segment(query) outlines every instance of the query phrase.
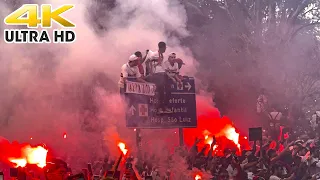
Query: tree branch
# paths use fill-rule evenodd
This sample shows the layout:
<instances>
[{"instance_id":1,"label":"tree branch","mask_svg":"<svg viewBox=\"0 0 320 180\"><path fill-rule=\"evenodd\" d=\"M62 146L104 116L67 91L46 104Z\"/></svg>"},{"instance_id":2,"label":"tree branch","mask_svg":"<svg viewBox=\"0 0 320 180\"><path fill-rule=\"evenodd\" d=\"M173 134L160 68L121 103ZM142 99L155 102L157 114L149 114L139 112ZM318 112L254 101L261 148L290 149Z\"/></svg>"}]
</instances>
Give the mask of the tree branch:
<instances>
[{"instance_id":1,"label":"tree branch","mask_svg":"<svg viewBox=\"0 0 320 180\"><path fill-rule=\"evenodd\" d=\"M320 21L312 23L304 25L303 25L295 30L292 34L289 40L289 42L292 38L293 40L293 36L294 38L298 32L303 29L311 26L315 26L320 25Z\"/></svg>"},{"instance_id":2,"label":"tree branch","mask_svg":"<svg viewBox=\"0 0 320 180\"><path fill-rule=\"evenodd\" d=\"M213 2L218 4L217 5L222 9L225 10L232 22L235 22L235 19L233 15L230 11L227 0L224 0L221 6L218 2Z\"/></svg>"},{"instance_id":3,"label":"tree branch","mask_svg":"<svg viewBox=\"0 0 320 180\"><path fill-rule=\"evenodd\" d=\"M240 2L237 0L233 0L241 9L243 11L244 15L246 15L251 22L252 20L252 18L248 10L244 5L244 4Z\"/></svg>"},{"instance_id":4,"label":"tree branch","mask_svg":"<svg viewBox=\"0 0 320 180\"><path fill-rule=\"evenodd\" d=\"M196 13L202 16L205 16L203 12L202 13L202 9L201 11L200 8L196 5L190 2L186 2L185 5L191 7L198 12Z\"/></svg>"},{"instance_id":5,"label":"tree branch","mask_svg":"<svg viewBox=\"0 0 320 180\"><path fill-rule=\"evenodd\" d=\"M260 2L259 0L255 2L255 6L256 20L256 25L259 24L261 15L260 11L261 13L261 0Z\"/></svg>"},{"instance_id":6,"label":"tree branch","mask_svg":"<svg viewBox=\"0 0 320 180\"><path fill-rule=\"evenodd\" d=\"M302 0L302 2L298 6L294 12L288 17L288 21L290 24L294 24L293 23L301 12L305 8L308 3L309 5L310 0Z\"/></svg>"},{"instance_id":7,"label":"tree branch","mask_svg":"<svg viewBox=\"0 0 320 180\"><path fill-rule=\"evenodd\" d=\"M269 2L268 6L269 10L268 15L269 13L269 20L270 18L269 22L271 23L274 23L276 18L275 12L276 6L276 2L274 1L269 0Z\"/></svg>"},{"instance_id":8,"label":"tree branch","mask_svg":"<svg viewBox=\"0 0 320 180\"><path fill-rule=\"evenodd\" d=\"M318 10L320 9L315 7L313 8L312 8L303 13L302 16L304 16L308 13L314 10Z\"/></svg>"}]
</instances>

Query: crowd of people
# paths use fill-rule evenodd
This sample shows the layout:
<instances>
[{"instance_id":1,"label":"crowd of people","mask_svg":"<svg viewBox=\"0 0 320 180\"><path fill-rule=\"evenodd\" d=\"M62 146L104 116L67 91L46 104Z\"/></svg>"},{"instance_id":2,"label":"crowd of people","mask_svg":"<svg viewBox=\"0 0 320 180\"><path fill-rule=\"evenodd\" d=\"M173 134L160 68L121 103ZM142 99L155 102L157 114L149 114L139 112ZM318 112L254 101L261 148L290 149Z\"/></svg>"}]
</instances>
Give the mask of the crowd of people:
<instances>
[{"instance_id":1,"label":"crowd of people","mask_svg":"<svg viewBox=\"0 0 320 180\"><path fill-rule=\"evenodd\" d=\"M225 149L223 155L215 155L215 145L219 145L215 140L211 145L205 146L199 151L197 146L201 144L201 140L197 139L194 144L189 150L184 149L179 149L179 156L183 159L187 166L185 172L196 169L203 172L211 175L211 177L197 179L211 179L218 180L222 179L245 180L261 179L270 180L279 180L283 179L290 180L316 180L320 179L320 147L319 134L311 129L302 131L294 127L291 132L281 131L281 137L274 139L272 135L265 130L263 132L263 140L253 142L251 149L243 149L240 154L236 153L237 149ZM142 158L140 162L136 164L138 170L141 177L147 179L151 177L154 179L181 179L181 175L177 177L180 172L175 172L169 169L163 174L159 174L159 164L160 160L155 157L149 158ZM172 158L170 155L168 158L168 165Z\"/></svg>"},{"instance_id":2,"label":"crowd of people","mask_svg":"<svg viewBox=\"0 0 320 180\"><path fill-rule=\"evenodd\" d=\"M240 147L241 151L237 147L225 149L222 154L216 152L216 147L219 146L220 141L213 138L212 144L206 144L202 143L203 139L196 139L192 147L189 149L185 147L177 147L174 152L170 153L166 156L159 157L150 152L140 155L141 153L135 158L129 154L125 157L126 163L118 168L122 177L119 179L126 180L138 179L147 180L205 180L209 179L216 180L278 180L320 180L320 147L319 134L314 131L310 127L310 131L303 131L293 128L291 133L282 131L279 139L274 139L267 131L263 131L263 137L261 141L256 141L252 142L251 150ZM85 172L71 176L73 179L77 176L85 177L94 176L98 179L118 179L111 177L115 175L114 170L117 162L106 157L104 161L97 164L95 163ZM57 159L49 160L47 168L54 172L46 171L46 177L50 179L56 179L55 177L62 173L69 177L68 173L72 174L70 169L65 162Z\"/></svg>"}]
</instances>

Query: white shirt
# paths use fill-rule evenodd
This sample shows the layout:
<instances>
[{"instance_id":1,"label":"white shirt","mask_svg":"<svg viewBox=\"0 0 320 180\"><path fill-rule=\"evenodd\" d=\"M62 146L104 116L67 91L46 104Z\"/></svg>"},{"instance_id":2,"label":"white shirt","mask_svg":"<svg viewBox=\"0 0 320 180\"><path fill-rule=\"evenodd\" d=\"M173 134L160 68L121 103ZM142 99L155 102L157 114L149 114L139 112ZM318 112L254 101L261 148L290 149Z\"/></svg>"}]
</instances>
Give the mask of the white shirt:
<instances>
[{"instance_id":1,"label":"white shirt","mask_svg":"<svg viewBox=\"0 0 320 180\"><path fill-rule=\"evenodd\" d=\"M154 68L154 72L152 73L164 73L165 71L162 64L157 64L159 65L155 65Z\"/></svg>"},{"instance_id":2,"label":"white shirt","mask_svg":"<svg viewBox=\"0 0 320 180\"><path fill-rule=\"evenodd\" d=\"M146 62L148 62L150 66L149 68L151 68L150 71L150 73L154 73L155 69L154 70L155 63L156 62L152 60L157 60L159 58L159 54L158 52L154 52L150 50L149 51L147 55Z\"/></svg>"},{"instance_id":3,"label":"white shirt","mask_svg":"<svg viewBox=\"0 0 320 180\"><path fill-rule=\"evenodd\" d=\"M158 51L152 52L154 51L149 51L148 55L146 59L148 60L146 61L149 61L151 65L151 73L160 73L165 72L164 67L163 69L162 64L158 64L158 62L156 61L152 61L154 60L158 60L160 57L160 55ZM162 57L163 59L163 54Z\"/></svg>"},{"instance_id":4,"label":"white shirt","mask_svg":"<svg viewBox=\"0 0 320 180\"><path fill-rule=\"evenodd\" d=\"M280 180L282 179L274 175L273 175L271 176L270 176L269 180Z\"/></svg>"},{"instance_id":5,"label":"white shirt","mask_svg":"<svg viewBox=\"0 0 320 180\"><path fill-rule=\"evenodd\" d=\"M127 62L126 64L124 64L121 68L121 76L119 82L119 84L118 82L120 88L124 88L124 78L133 77L140 78L141 76L140 71L139 73L139 68L136 66L132 67L131 68Z\"/></svg>"},{"instance_id":6,"label":"white shirt","mask_svg":"<svg viewBox=\"0 0 320 180\"><path fill-rule=\"evenodd\" d=\"M147 57L147 60L151 60L149 61L153 60L157 60L159 57L159 52L157 51L153 51L149 50Z\"/></svg>"},{"instance_id":7,"label":"white shirt","mask_svg":"<svg viewBox=\"0 0 320 180\"><path fill-rule=\"evenodd\" d=\"M226 170L227 170L227 171L229 175L229 177L235 177L238 173L238 171L235 167L234 169L231 165L229 165Z\"/></svg>"},{"instance_id":8,"label":"white shirt","mask_svg":"<svg viewBox=\"0 0 320 180\"><path fill-rule=\"evenodd\" d=\"M167 71L168 76L173 77L178 73L179 73L179 68L178 63L174 62L173 67L169 61L168 59L167 61L163 62L163 67L165 71Z\"/></svg>"},{"instance_id":9,"label":"white shirt","mask_svg":"<svg viewBox=\"0 0 320 180\"><path fill-rule=\"evenodd\" d=\"M254 176L255 175L251 172L247 172L247 177L249 180L253 180Z\"/></svg>"}]
</instances>

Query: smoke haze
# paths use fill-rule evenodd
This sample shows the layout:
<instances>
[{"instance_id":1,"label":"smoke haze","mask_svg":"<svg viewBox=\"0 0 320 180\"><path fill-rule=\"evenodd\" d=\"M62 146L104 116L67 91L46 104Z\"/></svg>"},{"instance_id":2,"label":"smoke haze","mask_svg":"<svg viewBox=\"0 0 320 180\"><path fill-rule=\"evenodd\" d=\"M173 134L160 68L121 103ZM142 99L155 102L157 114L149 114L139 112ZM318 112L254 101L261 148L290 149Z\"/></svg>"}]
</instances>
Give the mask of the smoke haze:
<instances>
[{"instance_id":1,"label":"smoke haze","mask_svg":"<svg viewBox=\"0 0 320 180\"><path fill-rule=\"evenodd\" d=\"M167 42L168 48L166 53L176 52L179 58L183 59L186 64L183 73L193 76L196 72L197 63L188 49L180 45L179 38L189 36L186 26L187 19L184 7L175 0L152 1L148 0L122 0L116 1L116 7L109 11L101 12L104 16L92 21L91 14L97 12L99 4L93 1L52 0L44 3L51 3L54 9L63 4L76 4L75 8L63 15L76 24L77 41L73 44L31 44L27 45L5 44L2 40L0 46L0 73L1 93L0 97L1 123L0 129L1 135L10 140L15 140L32 143L46 143L54 154L69 160L77 168L81 168L89 160L100 158L108 152L113 156L118 155L117 144L120 140L128 144L129 148L134 146L134 131L125 129L125 111L117 92L117 82L119 78L121 65L127 62L128 57L138 49L144 53L146 49L157 50L157 42L162 41ZM8 0L1 3L0 16L4 17L20 5L12 6ZM94 23L100 23L107 27L102 33L95 29ZM63 133L67 133L67 138L63 139ZM21 1L21 5L25 2Z\"/></svg>"}]
</instances>

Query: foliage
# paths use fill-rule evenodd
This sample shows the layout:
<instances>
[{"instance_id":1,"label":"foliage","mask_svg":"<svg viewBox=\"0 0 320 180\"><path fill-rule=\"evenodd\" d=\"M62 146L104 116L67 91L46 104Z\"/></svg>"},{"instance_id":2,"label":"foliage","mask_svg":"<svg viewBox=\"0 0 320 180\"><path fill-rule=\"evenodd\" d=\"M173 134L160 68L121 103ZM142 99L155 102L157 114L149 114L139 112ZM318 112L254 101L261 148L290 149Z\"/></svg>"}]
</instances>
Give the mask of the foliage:
<instances>
[{"instance_id":1,"label":"foliage","mask_svg":"<svg viewBox=\"0 0 320 180\"><path fill-rule=\"evenodd\" d=\"M255 102L256 96L260 88L266 88L270 95L274 98L276 103L285 104L290 103L305 106L319 94L319 74L320 60L319 41L318 37L320 20L319 7L320 0L263 0L259 1L249 0L200 0L194 1L190 0L185 2L189 16L193 21L189 23L188 27L194 37L184 40L192 49L197 59L200 61L201 69L199 76L208 80L207 84L211 84L214 89L219 89L229 93L230 100L234 106L240 106L246 109L253 106ZM201 19L195 22L202 22L202 24L195 23L194 17ZM244 104L248 102L254 102L251 104Z\"/></svg>"}]
</instances>

